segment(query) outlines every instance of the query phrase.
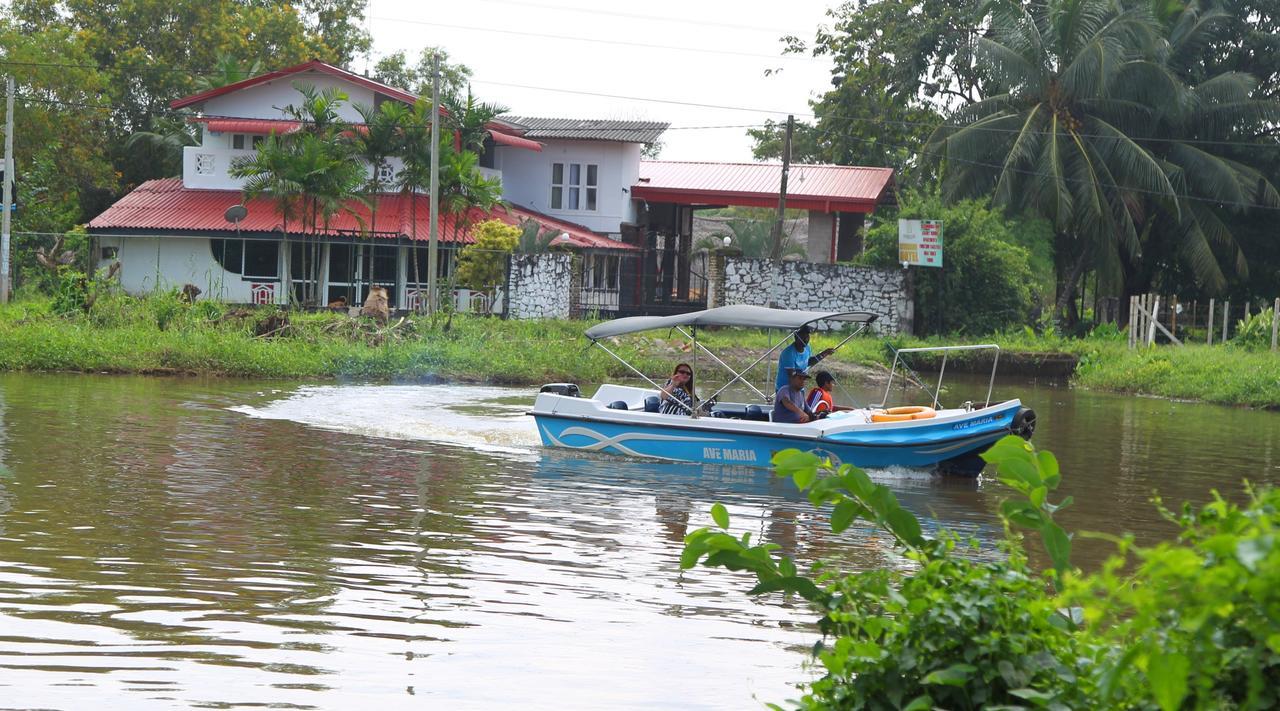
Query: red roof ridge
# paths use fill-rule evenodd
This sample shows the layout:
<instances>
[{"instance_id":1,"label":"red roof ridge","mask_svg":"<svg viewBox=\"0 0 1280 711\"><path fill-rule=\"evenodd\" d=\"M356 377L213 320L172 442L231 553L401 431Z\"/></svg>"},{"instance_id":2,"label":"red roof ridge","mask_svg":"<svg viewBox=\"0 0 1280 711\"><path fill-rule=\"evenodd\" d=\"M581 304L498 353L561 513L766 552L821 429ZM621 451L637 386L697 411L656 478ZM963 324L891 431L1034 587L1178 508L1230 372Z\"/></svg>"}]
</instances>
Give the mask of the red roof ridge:
<instances>
[{"instance_id":1,"label":"red roof ridge","mask_svg":"<svg viewBox=\"0 0 1280 711\"><path fill-rule=\"evenodd\" d=\"M667 164L698 165L739 166L762 167L782 167L782 162L736 161L681 160L641 159L640 163L658 165ZM789 167L803 167L833 169L849 169L887 171L894 171L891 167L858 166L821 163L802 163L792 162Z\"/></svg>"},{"instance_id":2,"label":"red roof ridge","mask_svg":"<svg viewBox=\"0 0 1280 711\"><path fill-rule=\"evenodd\" d=\"M418 97L411 93L315 59L303 63L265 73L223 86L196 93L170 102L170 109L180 109L247 88L285 77L309 71L316 71L340 78L410 104L416 102Z\"/></svg>"}]
</instances>

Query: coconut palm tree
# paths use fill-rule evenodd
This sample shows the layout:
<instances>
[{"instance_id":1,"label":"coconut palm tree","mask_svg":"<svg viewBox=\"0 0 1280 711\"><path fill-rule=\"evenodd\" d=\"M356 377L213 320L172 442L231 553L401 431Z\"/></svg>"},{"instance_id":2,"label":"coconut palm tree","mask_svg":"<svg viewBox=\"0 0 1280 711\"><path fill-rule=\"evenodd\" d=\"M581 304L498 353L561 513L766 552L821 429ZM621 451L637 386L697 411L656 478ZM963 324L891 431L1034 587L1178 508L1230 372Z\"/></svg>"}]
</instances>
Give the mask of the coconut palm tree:
<instances>
[{"instance_id":1,"label":"coconut palm tree","mask_svg":"<svg viewBox=\"0 0 1280 711\"><path fill-rule=\"evenodd\" d=\"M993 193L996 203L1047 218L1055 226L1059 279L1058 312L1066 310L1083 271L1089 263L1122 281L1122 265L1152 259L1149 236L1159 223L1178 226L1165 237L1175 242L1173 250L1205 285L1223 283L1212 245L1230 243L1229 234L1200 202L1246 191L1251 201L1265 198L1257 189L1244 189L1245 177L1257 177L1244 166L1210 158L1210 151L1192 152L1157 135L1163 123L1171 135L1193 138L1209 130L1216 119L1224 132L1239 129L1248 112L1239 105L1239 83L1218 79L1198 88L1187 87L1169 65L1169 35L1144 6L1124 6L1112 0L1048 0L1034 5L1007 0L992 5L989 35L977 39L977 58L988 74L988 97L959 111L930 137L927 148L943 162L943 193L950 199ZM1196 177L1188 175L1187 166L1202 160ZM1223 102L1229 86L1235 91L1232 101Z\"/></svg>"},{"instance_id":2,"label":"coconut palm tree","mask_svg":"<svg viewBox=\"0 0 1280 711\"><path fill-rule=\"evenodd\" d=\"M500 181L484 177L479 171L477 154L469 150L456 151L450 146L442 146L440 173L440 205L442 214L451 215L453 237L456 244L460 234L470 223L470 217L475 209L487 213L500 203L502 193Z\"/></svg>"},{"instance_id":3,"label":"coconut palm tree","mask_svg":"<svg viewBox=\"0 0 1280 711\"><path fill-rule=\"evenodd\" d=\"M196 91L206 91L235 83L264 73L261 62L257 59L244 63L234 56L226 53L219 53L212 71L197 76L194 81Z\"/></svg>"}]
</instances>

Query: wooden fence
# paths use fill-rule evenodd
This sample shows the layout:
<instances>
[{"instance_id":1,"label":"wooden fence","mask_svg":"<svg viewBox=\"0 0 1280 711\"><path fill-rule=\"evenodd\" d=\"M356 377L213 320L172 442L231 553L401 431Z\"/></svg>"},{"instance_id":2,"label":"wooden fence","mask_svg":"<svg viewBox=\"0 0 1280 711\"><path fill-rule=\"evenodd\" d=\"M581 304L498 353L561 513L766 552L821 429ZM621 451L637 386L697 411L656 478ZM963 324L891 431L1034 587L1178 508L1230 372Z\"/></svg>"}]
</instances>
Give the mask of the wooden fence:
<instances>
[{"instance_id":1,"label":"wooden fence","mask_svg":"<svg viewBox=\"0 0 1280 711\"><path fill-rule=\"evenodd\" d=\"M1130 348L1164 342L1181 345L1193 339L1202 339L1208 345L1225 343L1233 337L1238 322L1271 307L1270 347L1272 351L1280 350L1280 297L1272 303L1245 302L1233 304L1228 300L1210 299L1206 302L1199 301L1181 302L1174 296L1145 294L1131 297L1128 306L1128 340Z\"/></svg>"}]
</instances>

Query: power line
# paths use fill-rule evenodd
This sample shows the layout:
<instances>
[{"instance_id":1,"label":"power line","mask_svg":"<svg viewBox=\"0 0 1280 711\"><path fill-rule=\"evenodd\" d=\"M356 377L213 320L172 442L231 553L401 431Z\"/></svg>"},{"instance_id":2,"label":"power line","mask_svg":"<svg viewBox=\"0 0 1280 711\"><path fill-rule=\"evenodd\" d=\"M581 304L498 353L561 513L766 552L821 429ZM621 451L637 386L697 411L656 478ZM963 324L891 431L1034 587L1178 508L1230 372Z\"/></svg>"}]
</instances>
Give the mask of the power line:
<instances>
[{"instance_id":1,"label":"power line","mask_svg":"<svg viewBox=\"0 0 1280 711\"><path fill-rule=\"evenodd\" d=\"M789 31L783 28L700 20L689 18L657 16L589 8L544 4L522 0L478 0L478 1L505 5L514 7L531 8L587 14L608 16L668 23L687 24L703 27L710 26L773 33ZM812 31L811 28L804 30L791 30L795 34Z\"/></svg>"},{"instance_id":2,"label":"power line","mask_svg":"<svg viewBox=\"0 0 1280 711\"><path fill-rule=\"evenodd\" d=\"M677 51L791 61L827 61L823 58L797 54L780 54L775 55L689 46L669 45L646 43L617 39L603 39L527 31L453 24L419 20L379 17L374 16L370 19L388 22L413 24L448 29L471 31L589 43L671 51Z\"/></svg>"}]
</instances>

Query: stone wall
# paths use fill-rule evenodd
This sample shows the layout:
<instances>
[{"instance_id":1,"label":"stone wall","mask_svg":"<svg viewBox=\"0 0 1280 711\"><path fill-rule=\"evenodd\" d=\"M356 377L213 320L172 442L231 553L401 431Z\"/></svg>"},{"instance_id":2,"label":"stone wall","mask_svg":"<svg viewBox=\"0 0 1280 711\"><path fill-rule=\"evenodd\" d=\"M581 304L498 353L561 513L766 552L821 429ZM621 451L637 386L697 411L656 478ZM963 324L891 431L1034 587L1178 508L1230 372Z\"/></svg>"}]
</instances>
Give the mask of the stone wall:
<instances>
[{"instance_id":1,"label":"stone wall","mask_svg":"<svg viewBox=\"0 0 1280 711\"><path fill-rule=\"evenodd\" d=\"M542 253L538 254L513 254L510 258L507 282L507 317L521 319L550 318L569 318L571 314L571 300L572 268L571 255L564 253Z\"/></svg>"},{"instance_id":2,"label":"stone wall","mask_svg":"<svg viewBox=\"0 0 1280 711\"><path fill-rule=\"evenodd\" d=\"M730 256L725 259L722 303L726 305L739 304L768 305L776 279L777 307L802 310L837 311L868 311L879 316L872 329L880 334L911 333L914 304L906 280L906 270L873 268L840 264L817 264L808 262L782 261L775 270L773 261Z\"/></svg>"}]
</instances>

